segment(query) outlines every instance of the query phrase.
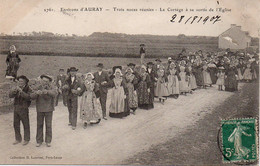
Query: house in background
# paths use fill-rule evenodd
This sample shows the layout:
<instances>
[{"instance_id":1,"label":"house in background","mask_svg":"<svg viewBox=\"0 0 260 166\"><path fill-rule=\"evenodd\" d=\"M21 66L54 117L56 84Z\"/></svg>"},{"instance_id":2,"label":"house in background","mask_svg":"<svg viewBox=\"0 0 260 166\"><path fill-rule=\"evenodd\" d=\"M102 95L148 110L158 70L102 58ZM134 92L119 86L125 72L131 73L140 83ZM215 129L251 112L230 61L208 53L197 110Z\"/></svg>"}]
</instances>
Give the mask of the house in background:
<instances>
[{"instance_id":1,"label":"house in background","mask_svg":"<svg viewBox=\"0 0 260 166\"><path fill-rule=\"evenodd\" d=\"M218 40L218 48L222 49L226 49L229 48L232 50L239 50L248 48L251 44L251 37L250 37L248 32L244 31L241 30L241 26L237 26L236 24L231 24L231 27L227 30L221 34L219 35Z\"/></svg>"}]
</instances>

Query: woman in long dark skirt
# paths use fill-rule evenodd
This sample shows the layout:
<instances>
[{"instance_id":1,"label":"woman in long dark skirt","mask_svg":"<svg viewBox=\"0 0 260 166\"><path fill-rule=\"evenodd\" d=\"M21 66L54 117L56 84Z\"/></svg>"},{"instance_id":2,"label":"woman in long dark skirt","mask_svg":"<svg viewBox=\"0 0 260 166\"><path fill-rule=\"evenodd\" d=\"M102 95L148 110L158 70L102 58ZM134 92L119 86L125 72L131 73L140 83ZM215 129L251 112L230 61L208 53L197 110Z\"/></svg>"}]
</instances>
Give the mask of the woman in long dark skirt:
<instances>
[{"instance_id":1,"label":"woman in long dark skirt","mask_svg":"<svg viewBox=\"0 0 260 166\"><path fill-rule=\"evenodd\" d=\"M225 91L228 91L233 92L238 90L238 86L237 75L238 74L237 69L234 65L232 65L232 64L228 66L225 72Z\"/></svg>"},{"instance_id":2,"label":"woman in long dark skirt","mask_svg":"<svg viewBox=\"0 0 260 166\"><path fill-rule=\"evenodd\" d=\"M154 84L154 82L152 82L149 75L146 71L146 67L143 65L141 68L140 75L141 79L139 83L138 82L137 90L138 100L138 104L139 108L144 109L149 109L154 108L153 102L154 102L153 96L153 92L151 92L152 84Z\"/></svg>"},{"instance_id":3,"label":"woman in long dark skirt","mask_svg":"<svg viewBox=\"0 0 260 166\"><path fill-rule=\"evenodd\" d=\"M197 63L196 61L193 67L194 74L196 79L196 83L198 87L202 87L204 85L203 74L202 70L203 71L201 64L200 64L198 60Z\"/></svg>"},{"instance_id":4,"label":"woman in long dark skirt","mask_svg":"<svg viewBox=\"0 0 260 166\"><path fill-rule=\"evenodd\" d=\"M212 62L209 64L208 63L208 68L210 73L211 81L212 79L212 84L216 84L217 78L217 74L218 70L216 64Z\"/></svg>"}]
</instances>

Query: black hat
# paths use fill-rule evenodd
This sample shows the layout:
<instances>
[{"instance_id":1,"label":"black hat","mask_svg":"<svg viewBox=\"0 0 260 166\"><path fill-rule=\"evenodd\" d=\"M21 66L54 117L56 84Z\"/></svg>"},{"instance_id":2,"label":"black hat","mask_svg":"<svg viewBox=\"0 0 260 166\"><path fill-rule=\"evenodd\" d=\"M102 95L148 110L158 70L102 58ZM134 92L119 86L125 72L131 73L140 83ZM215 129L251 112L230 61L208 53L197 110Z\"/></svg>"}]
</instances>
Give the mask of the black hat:
<instances>
[{"instance_id":1,"label":"black hat","mask_svg":"<svg viewBox=\"0 0 260 166\"><path fill-rule=\"evenodd\" d=\"M69 72L73 71L77 71L79 70L75 67L70 67L69 70Z\"/></svg>"},{"instance_id":2,"label":"black hat","mask_svg":"<svg viewBox=\"0 0 260 166\"><path fill-rule=\"evenodd\" d=\"M99 67L103 68L105 66L101 63L98 63L97 67Z\"/></svg>"},{"instance_id":3,"label":"black hat","mask_svg":"<svg viewBox=\"0 0 260 166\"><path fill-rule=\"evenodd\" d=\"M133 67L137 66L133 63L129 63L129 64L126 65L129 66L135 66Z\"/></svg>"},{"instance_id":4,"label":"black hat","mask_svg":"<svg viewBox=\"0 0 260 166\"><path fill-rule=\"evenodd\" d=\"M27 84L29 81L29 80L26 76L22 75L20 76L19 77L18 75L17 80L22 79L26 81Z\"/></svg>"},{"instance_id":5,"label":"black hat","mask_svg":"<svg viewBox=\"0 0 260 166\"><path fill-rule=\"evenodd\" d=\"M61 69L58 70L64 72L65 71L62 67Z\"/></svg>"},{"instance_id":6,"label":"black hat","mask_svg":"<svg viewBox=\"0 0 260 166\"><path fill-rule=\"evenodd\" d=\"M145 46L145 44L140 44L140 46Z\"/></svg>"},{"instance_id":7,"label":"black hat","mask_svg":"<svg viewBox=\"0 0 260 166\"><path fill-rule=\"evenodd\" d=\"M148 61L147 66L150 65L154 65L153 62L149 62Z\"/></svg>"},{"instance_id":8,"label":"black hat","mask_svg":"<svg viewBox=\"0 0 260 166\"><path fill-rule=\"evenodd\" d=\"M155 61L161 62L161 61L158 57Z\"/></svg>"},{"instance_id":9,"label":"black hat","mask_svg":"<svg viewBox=\"0 0 260 166\"><path fill-rule=\"evenodd\" d=\"M43 74L39 77L42 79L45 78L49 79L50 83L52 80L53 79L49 76L45 74Z\"/></svg>"}]
</instances>

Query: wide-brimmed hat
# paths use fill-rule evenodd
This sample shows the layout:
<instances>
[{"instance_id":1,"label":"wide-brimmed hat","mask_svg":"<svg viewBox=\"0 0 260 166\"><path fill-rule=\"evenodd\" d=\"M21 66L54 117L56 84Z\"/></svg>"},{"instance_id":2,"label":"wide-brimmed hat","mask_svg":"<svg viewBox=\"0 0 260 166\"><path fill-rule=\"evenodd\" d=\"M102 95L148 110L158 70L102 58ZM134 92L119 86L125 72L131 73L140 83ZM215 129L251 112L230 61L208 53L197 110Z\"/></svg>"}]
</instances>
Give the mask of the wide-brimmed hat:
<instances>
[{"instance_id":1,"label":"wide-brimmed hat","mask_svg":"<svg viewBox=\"0 0 260 166\"><path fill-rule=\"evenodd\" d=\"M97 67L99 67L103 68L104 67L103 63L98 63Z\"/></svg>"},{"instance_id":2,"label":"wide-brimmed hat","mask_svg":"<svg viewBox=\"0 0 260 166\"><path fill-rule=\"evenodd\" d=\"M51 76L44 74L43 73L40 77L41 79L45 78L49 79L50 82L53 80Z\"/></svg>"},{"instance_id":3,"label":"wide-brimmed hat","mask_svg":"<svg viewBox=\"0 0 260 166\"><path fill-rule=\"evenodd\" d=\"M222 66L218 67L219 70L224 70L226 69Z\"/></svg>"},{"instance_id":4,"label":"wide-brimmed hat","mask_svg":"<svg viewBox=\"0 0 260 166\"><path fill-rule=\"evenodd\" d=\"M73 71L76 72L79 70L75 67L70 67L69 70L69 72Z\"/></svg>"},{"instance_id":5,"label":"wide-brimmed hat","mask_svg":"<svg viewBox=\"0 0 260 166\"><path fill-rule=\"evenodd\" d=\"M131 66L135 67L136 65L134 63L130 63L128 64L127 65L127 66Z\"/></svg>"},{"instance_id":6,"label":"wide-brimmed hat","mask_svg":"<svg viewBox=\"0 0 260 166\"><path fill-rule=\"evenodd\" d=\"M140 44L140 46L145 46L145 44Z\"/></svg>"},{"instance_id":7,"label":"wide-brimmed hat","mask_svg":"<svg viewBox=\"0 0 260 166\"><path fill-rule=\"evenodd\" d=\"M150 65L154 65L153 62L149 62L148 61L147 66Z\"/></svg>"},{"instance_id":8,"label":"wide-brimmed hat","mask_svg":"<svg viewBox=\"0 0 260 166\"><path fill-rule=\"evenodd\" d=\"M61 69L58 70L64 72L65 71L62 67Z\"/></svg>"},{"instance_id":9,"label":"wide-brimmed hat","mask_svg":"<svg viewBox=\"0 0 260 166\"><path fill-rule=\"evenodd\" d=\"M16 78L17 80L22 79L26 81L27 84L29 81L29 80L26 76L22 75L20 76L19 76Z\"/></svg>"},{"instance_id":10,"label":"wide-brimmed hat","mask_svg":"<svg viewBox=\"0 0 260 166\"><path fill-rule=\"evenodd\" d=\"M162 62L158 57L155 61Z\"/></svg>"}]
</instances>

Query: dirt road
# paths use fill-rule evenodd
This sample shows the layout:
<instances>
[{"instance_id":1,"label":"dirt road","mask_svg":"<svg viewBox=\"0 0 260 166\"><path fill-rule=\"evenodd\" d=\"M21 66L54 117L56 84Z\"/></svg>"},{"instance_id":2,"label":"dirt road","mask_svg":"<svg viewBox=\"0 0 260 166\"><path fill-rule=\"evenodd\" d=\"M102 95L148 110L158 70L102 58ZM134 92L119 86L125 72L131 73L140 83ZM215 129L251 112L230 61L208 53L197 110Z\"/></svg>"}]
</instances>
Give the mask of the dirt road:
<instances>
[{"instance_id":1,"label":"dirt road","mask_svg":"<svg viewBox=\"0 0 260 166\"><path fill-rule=\"evenodd\" d=\"M36 112L35 108L30 108L31 141L27 146L17 145L12 145L14 137L12 113L1 115L0 120L0 138L1 140L0 145L1 149L0 154L0 163L3 164L88 164L119 164L124 160L140 152L148 150L151 146L163 143L172 138L177 137L198 121L233 94L229 92L218 91L216 86L205 90L198 90L186 96L180 96L177 100L169 98L163 106L156 101L155 108L151 110L137 110L136 115L131 115L123 119L114 119L110 118L106 121L101 121L100 125L90 126L83 130L81 121L79 119L77 128L74 132L68 125L68 110L60 102L54 113L53 120L53 136L52 147L48 148L44 144L39 148L35 147L36 143L35 139L36 133ZM59 156L59 159L51 159L47 157ZM20 157L25 159L12 159L15 157ZM110 102L108 99L107 108ZM27 155L30 159L26 159Z\"/></svg>"}]
</instances>

